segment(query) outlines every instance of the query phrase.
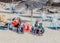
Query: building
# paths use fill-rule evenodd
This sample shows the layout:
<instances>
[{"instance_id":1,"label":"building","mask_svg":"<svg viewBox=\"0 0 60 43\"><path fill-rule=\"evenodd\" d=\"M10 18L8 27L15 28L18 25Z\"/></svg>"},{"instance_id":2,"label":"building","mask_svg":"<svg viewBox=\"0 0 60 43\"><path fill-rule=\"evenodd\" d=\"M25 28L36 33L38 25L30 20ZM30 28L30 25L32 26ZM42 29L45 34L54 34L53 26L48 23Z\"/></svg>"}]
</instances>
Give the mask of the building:
<instances>
[{"instance_id":1,"label":"building","mask_svg":"<svg viewBox=\"0 0 60 43\"><path fill-rule=\"evenodd\" d=\"M9 3L13 1L28 1L26 2L31 1L33 1L44 2L47 4L45 5L51 5L60 6L60 0L0 0L2 2Z\"/></svg>"}]
</instances>

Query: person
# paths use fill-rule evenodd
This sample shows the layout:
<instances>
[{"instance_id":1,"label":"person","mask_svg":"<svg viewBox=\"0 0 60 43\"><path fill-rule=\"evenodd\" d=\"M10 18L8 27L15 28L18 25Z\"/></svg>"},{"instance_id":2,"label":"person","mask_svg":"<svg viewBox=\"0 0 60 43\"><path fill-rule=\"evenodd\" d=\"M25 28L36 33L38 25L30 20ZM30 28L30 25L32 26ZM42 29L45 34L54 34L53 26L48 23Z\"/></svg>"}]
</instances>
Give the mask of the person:
<instances>
[{"instance_id":1,"label":"person","mask_svg":"<svg viewBox=\"0 0 60 43\"><path fill-rule=\"evenodd\" d=\"M39 35L43 32L41 32L42 29L39 25L35 30L35 34Z\"/></svg>"},{"instance_id":2,"label":"person","mask_svg":"<svg viewBox=\"0 0 60 43\"><path fill-rule=\"evenodd\" d=\"M37 19L34 24L31 28L31 33L33 33L34 34L36 29L39 25L38 21L39 23L39 20Z\"/></svg>"},{"instance_id":3,"label":"person","mask_svg":"<svg viewBox=\"0 0 60 43\"><path fill-rule=\"evenodd\" d=\"M19 20L18 22L17 18L13 18L12 21L12 26L16 28L13 29L17 28L16 29L18 33L19 24Z\"/></svg>"},{"instance_id":4,"label":"person","mask_svg":"<svg viewBox=\"0 0 60 43\"><path fill-rule=\"evenodd\" d=\"M26 22L23 24L24 30L24 32L30 32L30 26L28 22Z\"/></svg>"},{"instance_id":5,"label":"person","mask_svg":"<svg viewBox=\"0 0 60 43\"><path fill-rule=\"evenodd\" d=\"M34 27L38 27L39 25L39 20L36 20L35 25L34 23Z\"/></svg>"},{"instance_id":6,"label":"person","mask_svg":"<svg viewBox=\"0 0 60 43\"><path fill-rule=\"evenodd\" d=\"M41 33L42 35L45 31L44 27L42 25L44 24L40 23L39 24L41 28Z\"/></svg>"},{"instance_id":7,"label":"person","mask_svg":"<svg viewBox=\"0 0 60 43\"><path fill-rule=\"evenodd\" d=\"M17 19L19 23L20 26L21 24L21 18L19 17L17 17Z\"/></svg>"},{"instance_id":8,"label":"person","mask_svg":"<svg viewBox=\"0 0 60 43\"><path fill-rule=\"evenodd\" d=\"M17 19L19 23L19 24L18 32L24 33L23 28L23 26L21 24L21 18L19 17L17 17Z\"/></svg>"},{"instance_id":9,"label":"person","mask_svg":"<svg viewBox=\"0 0 60 43\"><path fill-rule=\"evenodd\" d=\"M40 21L38 20L37 19L34 25L35 28L34 33L39 35L44 33L45 31L42 25L41 18Z\"/></svg>"}]
</instances>

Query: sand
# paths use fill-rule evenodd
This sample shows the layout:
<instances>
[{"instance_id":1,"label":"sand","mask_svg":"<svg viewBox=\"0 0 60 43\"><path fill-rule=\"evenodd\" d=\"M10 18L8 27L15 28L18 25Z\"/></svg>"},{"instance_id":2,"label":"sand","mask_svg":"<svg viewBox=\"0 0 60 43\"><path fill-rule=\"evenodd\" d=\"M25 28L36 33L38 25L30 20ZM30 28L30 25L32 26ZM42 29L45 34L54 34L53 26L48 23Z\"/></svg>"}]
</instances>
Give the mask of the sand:
<instances>
[{"instance_id":1,"label":"sand","mask_svg":"<svg viewBox=\"0 0 60 43\"><path fill-rule=\"evenodd\" d=\"M53 30L46 28L45 29L45 34L44 32L43 36L38 36L27 33L22 34L18 34L14 32L7 30L0 30L0 43L60 43L60 30Z\"/></svg>"}]
</instances>

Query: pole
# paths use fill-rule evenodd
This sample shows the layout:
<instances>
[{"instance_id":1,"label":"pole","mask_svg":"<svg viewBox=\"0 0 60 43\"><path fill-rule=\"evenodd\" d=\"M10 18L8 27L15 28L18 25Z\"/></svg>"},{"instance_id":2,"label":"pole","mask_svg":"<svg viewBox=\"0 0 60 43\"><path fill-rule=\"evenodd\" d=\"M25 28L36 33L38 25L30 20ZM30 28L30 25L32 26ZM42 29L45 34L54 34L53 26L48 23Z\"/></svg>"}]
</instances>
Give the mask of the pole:
<instances>
[{"instance_id":1,"label":"pole","mask_svg":"<svg viewBox=\"0 0 60 43\"><path fill-rule=\"evenodd\" d=\"M33 10L31 8L31 26L32 24L33 20L32 22L33 16Z\"/></svg>"}]
</instances>

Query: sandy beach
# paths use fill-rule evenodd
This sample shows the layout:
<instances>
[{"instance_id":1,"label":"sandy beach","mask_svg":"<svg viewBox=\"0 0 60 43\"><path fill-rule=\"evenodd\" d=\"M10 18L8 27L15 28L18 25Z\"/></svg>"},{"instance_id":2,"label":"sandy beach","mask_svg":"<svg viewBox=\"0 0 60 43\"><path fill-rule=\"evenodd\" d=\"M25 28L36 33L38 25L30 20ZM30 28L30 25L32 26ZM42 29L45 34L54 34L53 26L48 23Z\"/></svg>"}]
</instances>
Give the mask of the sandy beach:
<instances>
[{"instance_id":1,"label":"sandy beach","mask_svg":"<svg viewBox=\"0 0 60 43\"><path fill-rule=\"evenodd\" d=\"M7 30L0 30L0 43L60 43L60 30L53 30L46 28L45 29L45 34L44 32L43 36L38 36L27 33L22 34L18 34L14 32Z\"/></svg>"}]
</instances>

